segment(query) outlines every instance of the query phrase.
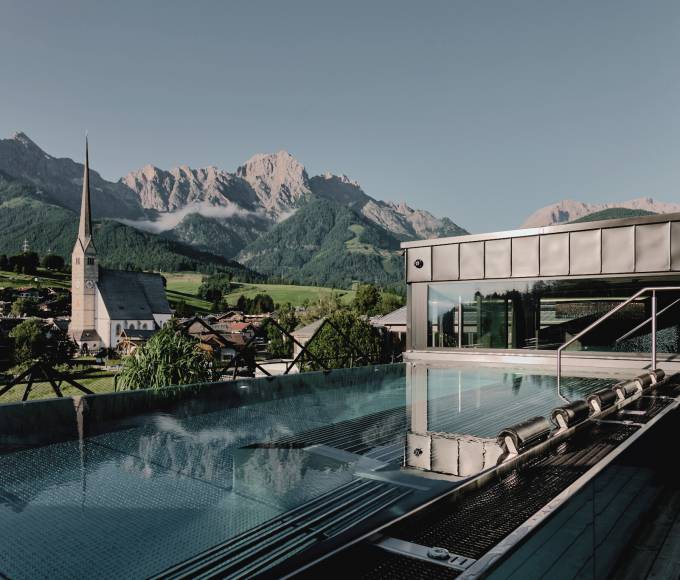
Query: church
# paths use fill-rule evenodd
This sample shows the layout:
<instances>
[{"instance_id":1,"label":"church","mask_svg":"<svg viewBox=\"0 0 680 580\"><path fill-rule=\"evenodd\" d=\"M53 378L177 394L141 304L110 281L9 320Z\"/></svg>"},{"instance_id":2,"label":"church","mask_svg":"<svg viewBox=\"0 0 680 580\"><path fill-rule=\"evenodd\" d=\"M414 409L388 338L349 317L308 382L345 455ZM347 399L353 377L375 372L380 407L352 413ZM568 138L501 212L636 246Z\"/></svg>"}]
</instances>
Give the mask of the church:
<instances>
[{"instance_id":1,"label":"church","mask_svg":"<svg viewBox=\"0 0 680 580\"><path fill-rule=\"evenodd\" d=\"M69 332L72 339L83 349L91 352L104 348L116 348L123 330L154 330L163 326L173 315L168 303L162 278L157 274L104 269L99 266L97 253L93 239L89 179L89 161L88 146L86 141L85 159L80 219L78 235L72 255L72 311Z\"/></svg>"}]
</instances>

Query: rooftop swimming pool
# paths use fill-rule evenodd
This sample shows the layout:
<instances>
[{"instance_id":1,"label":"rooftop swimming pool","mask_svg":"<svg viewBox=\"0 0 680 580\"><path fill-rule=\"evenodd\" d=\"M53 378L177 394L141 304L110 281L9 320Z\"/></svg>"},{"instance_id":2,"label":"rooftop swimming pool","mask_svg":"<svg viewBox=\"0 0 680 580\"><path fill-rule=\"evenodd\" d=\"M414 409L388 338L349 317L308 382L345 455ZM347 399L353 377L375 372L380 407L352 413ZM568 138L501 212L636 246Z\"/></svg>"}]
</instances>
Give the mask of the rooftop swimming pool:
<instances>
[{"instance_id":1,"label":"rooftop swimming pool","mask_svg":"<svg viewBox=\"0 0 680 580\"><path fill-rule=\"evenodd\" d=\"M546 415L561 402L553 375L488 368L438 367L403 364L147 391L0 405L0 534L4 544L0 559L0 573L10 578L96 577L101 578L194 577L202 573L246 577L273 570L292 557L319 552L330 542L364 533L411 510L458 484L455 480L438 479L401 469L407 433L428 431L495 437L501 428L537 415ZM573 400L616 382L612 379L573 377L563 379L562 394Z\"/></svg>"}]
</instances>

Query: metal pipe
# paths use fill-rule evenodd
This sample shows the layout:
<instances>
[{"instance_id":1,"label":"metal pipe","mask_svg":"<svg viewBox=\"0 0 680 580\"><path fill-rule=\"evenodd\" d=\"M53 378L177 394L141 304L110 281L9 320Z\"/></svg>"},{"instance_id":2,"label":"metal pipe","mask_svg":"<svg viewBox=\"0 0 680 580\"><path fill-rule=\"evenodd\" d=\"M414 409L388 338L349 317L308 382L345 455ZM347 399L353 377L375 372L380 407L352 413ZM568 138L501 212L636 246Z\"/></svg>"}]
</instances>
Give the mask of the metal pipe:
<instances>
[{"instance_id":1,"label":"metal pipe","mask_svg":"<svg viewBox=\"0 0 680 580\"><path fill-rule=\"evenodd\" d=\"M459 296L458 303L458 347L461 348L463 347L463 321L462 302L462 298L463 297Z\"/></svg>"},{"instance_id":2,"label":"metal pipe","mask_svg":"<svg viewBox=\"0 0 680 580\"><path fill-rule=\"evenodd\" d=\"M652 349L651 370L656 369L656 353L657 343L656 339L657 325L657 302L656 291L652 291L652 305L651 303L652 310L651 314L652 322Z\"/></svg>"},{"instance_id":3,"label":"metal pipe","mask_svg":"<svg viewBox=\"0 0 680 580\"><path fill-rule=\"evenodd\" d=\"M596 327L645 293L653 292L652 303L652 333L653 337L652 352L652 358L653 368L655 368L656 358L656 292L675 291L680 291L680 286L662 286L660 287L646 287L640 290L620 304L595 321L562 345L557 350L557 383L558 395L562 398L566 400L560 393L561 379L561 359L562 351L568 346Z\"/></svg>"},{"instance_id":4,"label":"metal pipe","mask_svg":"<svg viewBox=\"0 0 680 580\"><path fill-rule=\"evenodd\" d=\"M620 337L615 341L617 344L624 340L639 330L652 321L652 316L638 325L630 331ZM661 315L674 306L680 302L680 298L673 301L672 303L657 311L657 317Z\"/></svg>"}]
</instances>

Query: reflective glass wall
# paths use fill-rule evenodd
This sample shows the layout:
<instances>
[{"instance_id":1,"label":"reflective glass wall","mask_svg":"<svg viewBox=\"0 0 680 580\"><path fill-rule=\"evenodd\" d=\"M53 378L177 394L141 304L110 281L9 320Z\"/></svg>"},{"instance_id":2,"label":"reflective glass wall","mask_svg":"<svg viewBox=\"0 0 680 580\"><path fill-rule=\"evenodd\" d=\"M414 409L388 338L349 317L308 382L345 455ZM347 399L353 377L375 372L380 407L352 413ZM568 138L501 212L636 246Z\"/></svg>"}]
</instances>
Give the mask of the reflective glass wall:
<instances>
[{"instance_id":1,"label":"reflective glass wall","mask_svg":"<svg viewBox=\"0 0 680 580\"><path fill-rule=\"evenodd\" d=\"M466 347L512 349L555 349L643 287L680 285L680 278L665 277L660 279L647 278L569 279L554 280L536 279L433 283L428 286L428 348ZM643 296L597 327L570 347L575 350L646 352L651 351L651 296ZM680 291L657 293L658 330L657 347L660 352L680 352Z\"/></svg>"}]
</instances>

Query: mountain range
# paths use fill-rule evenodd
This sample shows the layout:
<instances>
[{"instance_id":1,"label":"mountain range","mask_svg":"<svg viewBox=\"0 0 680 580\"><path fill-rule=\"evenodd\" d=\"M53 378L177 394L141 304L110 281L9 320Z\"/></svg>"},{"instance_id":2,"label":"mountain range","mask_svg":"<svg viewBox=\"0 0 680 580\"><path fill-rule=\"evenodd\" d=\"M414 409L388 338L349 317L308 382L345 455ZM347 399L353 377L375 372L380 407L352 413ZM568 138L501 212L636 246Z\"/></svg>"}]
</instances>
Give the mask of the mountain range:
<instances>
[{"instance_id":1,"label":"mountain range","mask_svg":"<svg viewBox=\"0 0 680 580\"><path fill-rule=\"evenodd\" d=\"M575 221L590 215L602 212L600 219L610 219L617 216L615 210L632 210L633 213L627 212L618 212L627 215L641 215L680 212L680 203L671 203L659 201L649 197L641 197L627 201L608 203L590 203L572 200L564 200L544 207L531 214L524 222L521 227L523 228L540 227Z\"/></svg>"},{"instance_id":2,"label":"mountain range","mask_svg":"<svg viewBox=\"0 0 680 580\"><path fill-rule=\"evenodd\" d=\"M371 281L385 286L402 283L402 265L399 253L399 241L460 235L468 232L449 219L399 203L378 200L365 193L360 184L345 175L328 173L310 176L303 164L285 150L272 154L257 154L231 172L215 167L194 168L184 165L166 170L148 164L114 182L105 179L91 167L90 180L93 213L98 222L99 250L106 266L162 270L193 269L204 271L227 270L244 279L280 278L301 283L346 287L357 281ZM24 133L16 133L0 142L0 253L16 253L26 238L40 253L50 249L69 257L75 233L81 194L83 165L67 158L57 158L45 152ZM540 227L579 220L680 212L680 204L660 202L647 196L623 202L601 204L564 200L539 209L527 218L521 227Z\"/></svg>"},{"instance_id":3,"label":"mountain range","mask_svg":"<svg viewBox=\"0 0 680 580\"><path fill-rule=\"evenodd\" d=\"M216 167L194 168L182 166L167 170L148 165L129 173L116 182L108 181L91 168L90 179L93 215L108 229L114 219L125 238L140 235L180 254L203 256L198 266L215 267L234 259L266 275L284 276L291 281L346 286L355 281L371 280L386 284L401 281L401 267L397 267L399 241L468 233L448 218L438 218L423 210L414 209L403 203L381 201L366 194L358 183L345 176L327 173L310 177L302 164L286 151L271 154L257 154L231 173ZM18 225L30 207L47 229L52 215L67 221L79 210L83 165L70 159L53 157L44 151L24 133L16 133L7 139L0 139L0 166L6 190L14 180L21 195L11 194L3 203L3 221ZM32 232L20 226L4 230L2 247L19 246L25 237L43 239L39 231ZM150 261L132 257L131 267L150 268ZM110 248L118 257L124 254L121 248ZM123 243L114 236L108 243Z\"/></svg>"}]
</instances>

